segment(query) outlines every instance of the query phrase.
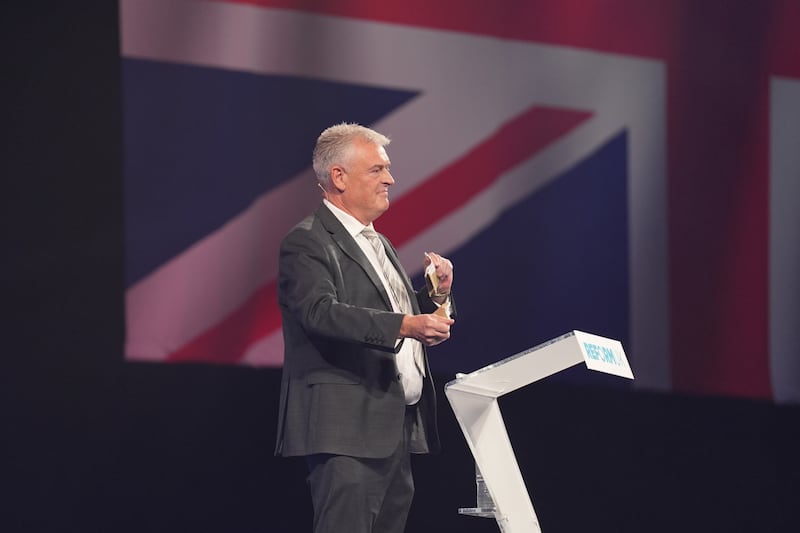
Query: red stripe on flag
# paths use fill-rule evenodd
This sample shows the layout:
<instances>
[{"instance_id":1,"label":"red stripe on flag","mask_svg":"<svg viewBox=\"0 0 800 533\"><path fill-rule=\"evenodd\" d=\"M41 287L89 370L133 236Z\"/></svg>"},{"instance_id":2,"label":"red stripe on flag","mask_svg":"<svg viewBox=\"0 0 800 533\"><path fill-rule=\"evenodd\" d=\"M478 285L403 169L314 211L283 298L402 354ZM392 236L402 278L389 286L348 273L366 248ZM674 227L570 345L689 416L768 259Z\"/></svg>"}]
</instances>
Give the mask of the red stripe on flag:
<instances>
[{"instance_id":1,"label":"red stripe on flag","mask_svg":"<svg viewBox=\"0 0 800 533\"><path fill-rule=\"evenodd\" d=\"M385 216L380 219L381 231L390 236L395 246L401 246L442 218L460 208L510 169L525 161L592 116L591 112L535 106L500 127L494 134L463 157L446 167L394 203Z\"/></svg>"},{"instance_id":2,"label":"red stripe on flag","mask_svg":"<svg viewBox=\"0 0 800 533\"><path fill-rule=\"evenodd\" d=\"M176 351L168 355L166 360L172 362L185 362L189 361L228 364L239 362L249 347L281 327L281 322L277 304L277 280L258 289L248 300L219 323L209 329Z\"/></svg>"},{"instance_id":3,"label":"red stripe on flag","mask_svg":"<svg viewBox=\"0 0 800 533\"><path fill-rule=\"evenodd\" d=\"M323 0L224 0L230 3L246 4L267 8L281 8L326 15L338 16L494 36L502 38L543 42L651 57L664 56L674 36L670 30L674 27L671 21L681 13L681 4L673 0L596 0L589 2L582 0L539 0L494 2L490 7L484 0L407 0L403 2L377 2L362 0L341 0L334 2Z\"/></svg>"},{"instance_id":4,"label":"red stripe on flag","mask_svg":"<svg viewBox=\"0 0 800 533\"><path fill-rule=\"evenodd\" d=\"M669 144L670 291L673 388L680 392L771 398L768 350L768 145L768 66L764 60L770 28L767 13L753 13L740 9L729 11L729 19L739 24L718 25L712 34L704 21L716 11L709 8L696 12L695 24L687 25L682 37L687 55L692 55L692 61L671 61L668 74ZM747 41L741 39L742 27L750 31Z\"/></svg>"},{"instance_id":5,"label":"red stripe on flag","mask_svg":"<svg viewBox=\"0 0 800 533\"><path fill-rule=\"evenodd\" d=\"M770 62L770 71L771 75L796 78L800 79L800 33L797 28L797 23L800 19L800 2L782 1L772 5L769 11L769 21L765 37L768 41L769 45L768 57ZM754 3L753 8L763 10L764 6Z\"/></svg>"}]
</instances>

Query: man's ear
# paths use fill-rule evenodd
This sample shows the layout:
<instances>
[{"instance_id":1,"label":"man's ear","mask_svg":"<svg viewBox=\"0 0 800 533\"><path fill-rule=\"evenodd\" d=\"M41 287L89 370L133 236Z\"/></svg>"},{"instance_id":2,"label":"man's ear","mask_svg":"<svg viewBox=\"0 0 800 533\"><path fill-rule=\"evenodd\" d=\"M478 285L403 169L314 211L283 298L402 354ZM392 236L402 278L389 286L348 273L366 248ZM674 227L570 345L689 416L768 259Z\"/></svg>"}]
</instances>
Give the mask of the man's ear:
<instances>
[{"instance_id":1,"label":"man's ear","mask_svg":"<svg viewBox=\"0 0 800 533\"><path fill-rule=\"evenodd\" d=\"M345 173L342 167L337 166L333 166L330 171L331 184L339 193L344 192L346 188L346 184Z\"/></svg>"}]
</instances>

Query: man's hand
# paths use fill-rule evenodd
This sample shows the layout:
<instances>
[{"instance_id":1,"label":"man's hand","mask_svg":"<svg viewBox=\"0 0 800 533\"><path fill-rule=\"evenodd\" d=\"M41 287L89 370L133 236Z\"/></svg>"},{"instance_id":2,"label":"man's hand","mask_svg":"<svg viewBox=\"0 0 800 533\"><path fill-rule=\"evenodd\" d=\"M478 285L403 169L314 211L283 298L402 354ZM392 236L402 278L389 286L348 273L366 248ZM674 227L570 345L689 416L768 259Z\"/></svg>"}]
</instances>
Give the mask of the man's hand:
<instances>
[{"instance_id":1,"label":"man's hand","mask_svg":"<svg viewBox=\"0 0 800 533\"><path fill-rule=\"evenodd\" d=\"M402 322L400 330L400 337L406 337L413 338L428 346L434 346L446 340L450 337L450 326L454 323L453 319L445 318L432 314L422 314L418 315L405 315Z\"/></svg>"},{"instance_id":2,"label":"man's hand","mask_svg":"<svg viewBox=\"0 0 800 533\"><path fill-rule=\"evenodd\" d=\"M436 281L436 294L431 295L436 303L441 304L446 300L451 290L453 282L453 265L450 260L437 254L432 252L425 253L424 263L426 268L426 274L428 265L433 265Z\"/></svg>"}]
</instances>

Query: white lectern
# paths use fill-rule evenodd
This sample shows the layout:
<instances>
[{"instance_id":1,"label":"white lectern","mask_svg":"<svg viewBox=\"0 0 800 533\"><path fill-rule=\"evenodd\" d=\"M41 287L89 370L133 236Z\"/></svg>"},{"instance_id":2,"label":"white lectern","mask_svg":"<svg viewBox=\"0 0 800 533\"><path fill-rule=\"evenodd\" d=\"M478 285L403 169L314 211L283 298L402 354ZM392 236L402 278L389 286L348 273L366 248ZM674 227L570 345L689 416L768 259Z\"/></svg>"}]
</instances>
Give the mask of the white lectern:
<instances>
[{"instance_id":1,"label":"white lectern","mask_svg":"<svg viewBox=\"0 0 800 533\"><path fill-rule=\"evenodd\" d=\"M494 517L503 533L540 533L540 527L516 460L497 401L501 396L582 362L590 369L633 379L633 375L620 342L580 331L574 331L466 375L460 374L445 386L445 393L475 459L478 489L478 507L460 509L461 513L477 516Z\"/></svg>"}]
</instances>

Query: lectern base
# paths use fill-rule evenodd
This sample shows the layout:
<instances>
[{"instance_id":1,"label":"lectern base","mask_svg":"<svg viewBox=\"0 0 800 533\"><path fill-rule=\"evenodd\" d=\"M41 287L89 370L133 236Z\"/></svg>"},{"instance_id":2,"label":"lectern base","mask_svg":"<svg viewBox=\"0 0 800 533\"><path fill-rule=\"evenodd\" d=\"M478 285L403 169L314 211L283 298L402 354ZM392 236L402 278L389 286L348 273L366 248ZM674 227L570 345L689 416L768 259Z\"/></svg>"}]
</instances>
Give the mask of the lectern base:
<instances>
[{"instance_id":1,"label":"lectern base","mask_svg":"<svg viewBox=\"0 0 800 533\"><path fill-rule=\"evenodd\" d=\"M476 507L472 508L459 508L459 514L481 517L496 518L496 507L492 499L479 468L476 463L475 469L476 475Z\"/></svg>"},{"instance_id":2,"label":"lectern base","mask_svg":"<svg viewBox=\"0 0 800 533\"><path fill-rule=\"evenodd\" d=\"M472 516L491 518L496 518L496 508L459 508L458 510L459 514L462 514Z\"/></svg>"}]
</instances>

